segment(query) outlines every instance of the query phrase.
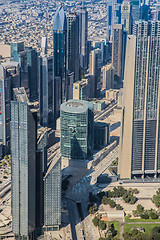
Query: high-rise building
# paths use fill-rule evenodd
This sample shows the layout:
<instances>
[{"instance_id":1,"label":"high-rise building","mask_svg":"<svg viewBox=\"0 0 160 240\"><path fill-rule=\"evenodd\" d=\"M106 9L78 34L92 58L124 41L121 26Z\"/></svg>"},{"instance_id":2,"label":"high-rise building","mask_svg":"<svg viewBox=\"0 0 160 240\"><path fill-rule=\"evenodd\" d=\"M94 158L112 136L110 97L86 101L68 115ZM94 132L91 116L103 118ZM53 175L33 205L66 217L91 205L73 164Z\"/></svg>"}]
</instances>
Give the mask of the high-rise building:
<instances>
[{"instance_id":1,"label":"high-rise building","mask_svg":"<svg viewBox=\"0 0 160 240\"><path fill-rule=\"evenodd\" d=\"M31 47L25 47L25 51L27 56L27 64L28 76L28 80L29 92L30 100L34 100L37 99L38 95L38 54L36 50Z\"/></svg>"},{"instance_id":2,"label":"high-rise building","mask_svg":"<svg viewBox=\"0 0 160 240\"><path fill-rule=\"evenodd\" d=\"M94 97L98 96L97 95L98 82L99 83L100 83L101 75L101 50L99 49L95 49L90 52L89 65L89 73L90 75L94 75L95 77L95 83L94 88L95 86L94 93Z\"/></svg>"},{"instance_id":3,"label":"high-rise building","mask_svg":"<svg viewBox=\"0 0 160 240\"><path fill-rule=\"evenodd\" d=\"M67 22L65 13L63 7L60 5L56 11L54 18L53 25L53 44L54 64L54 73L55 77L61 77L61 99L62 97L61 102L63 102L67 100L67 90L66 71L66 66L67 46Z\"/></svg>"},{"instance_id":4,"label":"high-rise building","mask_svg":"<svg viewBox=\"0 0 160 240\"><path fill-rule=\"evenodd\" d=\"M124 93L123 98L123 114L121 131L119 165L119 170L120 178L130 178L159 177L160 169L160 133L159 116L160 116L159 107L160 93L159 86L160 50L160 21L151 21L147 22L143 21L139 21L134 23L134 35L129 35L127 38L126 63L125 68Z\"/></svg>"},{"instance_id":5,"label":"high-rise building","mask_svg":"<svg viewBox=\"0 0 160 240\"><path fill-rule=\"evenodd\" d=\"M112 26L115 24L120 24L121 22L121 8L122 0L113 0L112 5Z\"/></svg>"},{"instance_id":6,"label":"high-rise building","mask_svg":"<svg viewBox=\"0 0 160 240\"><path fill-rule=\"evenodd\" d=\"M121 24L117 24L113 26L113 33L112 50L112 64L114 68L114 79L115 83L122 84L122 76L124 65L124 55L123 38L124 38L123 25Z\"/></svg>"},{"instance_id":7,"label":"high-rise building","mask_svg":"<svg viewBox=\"0 0 160 240\"><path fill-rule=\"evenodd\" d=\"M12 200L12 230L15 236L15 239L33 239L34 233L36 226L36 129L36 114L30 110L27 98L23 91L20 90L15 92L17 101L11 101L11 144L12 166L12 178L11 182Z\"/></svg>"},{"instance_id":8,"label":"high-rise building","mask_svg":"<svg viewBox=\"0 0 160 240\"><path fill-rule=\"evenodd\" d=\"M140 19L143 20L148 21L149 17L149 6L145 4L141 3L140 8Z\"/></svg>"},{"instance_id":9,"label":"high-rise building","mask_svg":"<svg viewBox=\"0 0 160 240\"><path fill-rule=\"evenodd\" d=\"M112 1L108 1L107 4L107 40L108 42L111 41L112 29Z\"/></svg>"},{"instance_id":10,"label":"high-rise building","mask_svg":"<svg viewBox=\"0 0 160 240\"><path fill-rule=\"evenodd\" d=\"M58 154L52 161L48 168L46 173L44 177L44 225L42 231L51 231L58 230L60 225L61 225L61 158Z\"/></svg>"},{"instance_id":11,"label":"high-rise building","mask_svg":"<svg viewBox=\"0 0 160 240\"><path fill-rule=\"evenodd\" d=\"M20 68L20 86L25 88L25 90L28 96L32 100L33 100L37 99L38 89L38 54L36 50L31 47L26 47L24 46L24 42L18 42L16 43L11 43L11 61L19 62Z\"/></svg>"},{"instance_id":12,"label":"high-rise building","mask_svg":"<svg viewBox=\"0 0 160 240\"><path fill-rule=\"evenodd\" d=\"M108 64L102 67L103 79L103 88L108 90L109 89L113 88L114 86L114 69L112 65L113 64Z\"/></svg>"},{"instance_id":13,"label":"high-rise building","mask_svg":"<svg viewBox=\"0 0 160 240\"><path fill-rule=\"evenodd\" d=\"M47 149L52 146L55 142L55 131L50 128L46 127L38 126L37 133L37 149L42 152L42 169L43 173L46 173L47 169Z\"/></svg>"},{"instance_id":14,"label":"high-rise building","mask_svg":"<svg viewBox=\"0 0 160 240\"><path fill-rule=\"evenodd\" d=\"M131 0L132 10L133 15L132 13L133 20L133 24L135 21L139 21L140 13L140 0Z\"/></svg>"},{"instance_id":15,"label":"high-rise building","mask_svg":"<svg viewBox=\"0 0 160 240\"><path fill-rule=\"evenodd\" d=\"M20 62L20 52L24 51L24 42L14 42L10 44L11 48L11 61Z\"/></svg>"},{"instance_id":16,"label":"high-rise building","mask_svg":"<svg viewBox=\"0 0 160 240\"><path fill-rule=\"evenodd\" d=\"M42 55L47 55L47 37L42 37L41 42L41 51Z\"/></svg>"},{"instance_id":17,"label":"high-rise building","mask_svg":"<svg viewBox=\"0 0 160 240\"><path fill-rule=\"evenodd\" d=\"M83 79L80 81L78 81L73 84L73 99L84 100L88 100L88 79Z\"/></svg>"},{"instance_id":18,"label":"high-rise building","mask_svg":"<svg viewBox=\"0 0 160 240\"><path fill-rule=\"evenodd\" d=\"M45 126L52 127L54 128L55 126L55 101L57 94L55 94L54 87L54 61L53 56L46 57L48 56L44 55L39 57L39 91L40 111L40 124L45 127Z\"/></svg>"},{"instance_id":19,"label":"high-rise building","mask_svg":"<svg viewBox=\"0 0 160 240\"><path fill-rule=\"evenodd\" d=\"M116 24L121 24L121 5L123 0L112 0L114 1L109 0L108 2L107 0L107 14L108 12L107 17L107 40L110 42L112 42L113 32L113 25Z\"/></svg>"},{"instance_id":20,"label":"high-rise building","mask_svg":"<svg viewBox=\"0 0 160 240\"><path fill-rule=\"evenodd\" d=\"M86 70L88 66L87 65L87 45L88 29L88 12L86 8L87 7L82 6L80 9L79 14L79 44L80 60L80 67L85 70Z\"/></svg>"},{"instance_id":21,"label":"high-rise building","mask_svg":"<svg viewBox=\"0 0 160 240\"><path fill-rule=\"evenodd\" d=\"M79 16L75 13L69 13L67 16L67 69L74 73L74 82L79 80L79 70L80 72L79 65Z\"/></svg>"},{"instance_id":22,"label":"high-rise building","mask_svg":"<svg viewBox=\"0 0 160 240\"><path fill-rule=\"evenodd\" d=\"M126 30L127 34L131 34L132 20L132 4L131 6L130 1L126 0L125 0L122 2L121 9L121 24L123 24L124 30L125 32Z\"/></svg>"},{"instance_id":23,"label":"high-rise building","mask_svg":"<svg viewBox=\"0 0 160 240\"><path fill-rule=\"evenodd\" d=\"M94 131L93 126L94 120L93 105L94 104L89 102L80 100L69 100L69 101L61 105L61 114L60 112L61 120L61 153L62 157L72 160L73 159L85 160L90 153L92 153L94 142Z\"/></svg>"},{"instance_id":24,"label":"high-rise building","mask_svg":"<svg viewBox=\"0 0 160 240\"><path fill-rule=\"evenodd\" d=\"M74 72L67 71L67 99L70 100L68 99L73 99L73 90L74 76Z\"/></svg>"},{"instance_id":25,"label":"high-rise building","mask_svg":"<svg viewBox=\"0 0 160 240\"><path fill-rule=\"evenodd\" d=\"M10 113L11 106L11 100L13 100L13 88L20 87L20 76L19 63L17 62L5 62L0 65L0 143L1 141L4 147L4 154L6 154L11 151L10 150L10 130L11 112Z\"/></svg>"}]
</instances>

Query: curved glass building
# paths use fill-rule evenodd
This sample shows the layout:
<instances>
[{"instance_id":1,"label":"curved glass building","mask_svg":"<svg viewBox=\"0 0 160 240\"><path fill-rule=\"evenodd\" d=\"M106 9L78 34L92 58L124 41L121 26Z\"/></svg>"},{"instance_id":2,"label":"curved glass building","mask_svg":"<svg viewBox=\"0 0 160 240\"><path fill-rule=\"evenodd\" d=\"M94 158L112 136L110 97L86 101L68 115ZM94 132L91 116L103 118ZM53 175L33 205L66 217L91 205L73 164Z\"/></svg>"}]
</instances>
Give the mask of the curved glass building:
<instances>
[{"instance_id":1,"label":"curved glass building","mask_svg":"<svg viewBox=\"0 0 160 240\"><path fill-rule=\"evenodd\" d=\"M92 152L93 148L93 141L94 143L93 132L94 134L93 127L94 118L93 109L93 104L86 101L78 100L70 100L67 102L62 104L61 107L60 111L61 121L61 151L62 157L64 157L70 159L86 159L88 155Z\"/></svg>"}]
</instances>

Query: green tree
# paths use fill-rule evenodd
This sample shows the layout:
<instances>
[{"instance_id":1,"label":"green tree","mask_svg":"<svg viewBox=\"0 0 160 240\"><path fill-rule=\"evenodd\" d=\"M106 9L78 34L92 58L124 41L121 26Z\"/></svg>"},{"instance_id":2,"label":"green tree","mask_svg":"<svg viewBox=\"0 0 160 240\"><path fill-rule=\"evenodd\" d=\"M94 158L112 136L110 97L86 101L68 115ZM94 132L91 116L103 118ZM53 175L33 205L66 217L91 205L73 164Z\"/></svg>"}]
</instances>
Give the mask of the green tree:
<instances>
[{"instance_id":1,"label":"green tree","mask_svg":"<svg viewBox=\"0 0 160 240\"><path fill-rule=\"evenodd\" d=\"M130 204L135 204L136 200L136 197L132 195L130 199L130 203L129 201Z\"/></svg>"},{"instance_id":2,"label":"green tree","mask_svg":"<svg viewBox=\"0 0 160 240\"><path fill-rule=\"evenodd\" d=\"M89 212L90 214L94 214L97 210L97 204L95 204L89 208Z\"/></svg>"},{"instance_id":3,"label":"green tree","mask_svg":"<svg viewBox=\"0 0 160 240\"><path fill-rule=\"evenodd\" d=\"M108 230L112 233L112 237L113 237L117 235L117 229L116 231L113 223L112 223L109 228Z\"/></svg>"},{"instance_id":4,"label":"green tree","mask_svg":"<svg viewBox=\"0 0 160 240\"><path fill-rule=\"evenodd\" d=\"M160 207L160 195L159 194L157 195L153 195L152 202L158 207Z\"/></svg>"},{"instance_id":5,"label":"green tree","mask_svg":"<svg viewBox=\"0 0 160 240\"><path fill-rule=\"evenodd\" d=\"M153 219L157 219L158 217L158 216L155 212L151 212L150 214L150 218Z\"/></svg>"},{"instance_id":6,"label":"green tree","mask_svg":"<svg viewBox=\"0 0 160 240\"><path fill-rule=\"evenodd\" d=\"M114 202L115 201L110 199L108 202L109 206L112 208L114 208L116 205L116 203Z\"/></svg>"},{"instance_id":7,"label":"green tree","mask_svg":"<svg viewBox=\"0 0 160 240\"><path fill-rule=\"evenodd\" d=\"M137 211L139 212L143 212L144 208L141 204L138 204L137 207Z\"/></svg>"},{"instance_id":8,"label":"green tree","mask_svg":"<svg viewBox=\"0 0 160 240\"><path fill-rule=\"evenodd\" d=\"M129 232L123 233L123 236L124 240L153 240L150 236L137 230L138 229L136 229L132 230L129 234Z\"/></svg>"},{"instance_id":9,"label":"green tree","mask_svg":"<svg viewBox=\"0 0 160 240\"><path fill-rule=\"evenodd\" d=\"M2 163L2 166L6 166L7 164L4 160Z\"/></svg>"},{"instance_id":10,"label":"green tree","mask_svg":"<svg viewBox=\"0 0 160 240\"><path fill-rule=\"evenodd\" d=\"M108 201L109 199L105 196L103 196L102 199L101 203L105 205L109 204L108 203Z\"/></svg>"},{"instance_id":11,"label":"green tree","mask_svg":"<svg viewBox=\"0 0 160 240\"><path fill-rule=\"evenodd\" d=\"M7 160L8 160L8 155L5 155L4 159Z\"/></svg>"},{"instance_id":12,"label":"green tree","mask_svg":"<svg viewBox=\"0 0 160 240\"><path fill-rule=\"evenodd\" d=\"M154 227L151 232L152 239L155 240L159 240L160 238L160 227Z\"/></svg>"},{"instance_id":13,"label":"green tree","mask_svg":"<svg viewBox=\"0 0 160 240\"><path fill-rule=\"evenodd\" d=\"M92 221L95 226L98 226L99 224L99 218L96 216L95 216Z\"/></svg>"},{"instance_id":14,"label":"green tree","mask_svg":"<svg viewBox=\"0 0 160 240\"><path fill-rule=\"evenodd\" d=\"M116 210L123 210L123 208L120 204L116 204Z\"/></svg>"},{"instance_id":15,"label":"green tree","mask_svg":"<svg viewBox=\"0 0 160 240\"><path fill-rule=\"evenodd\" d=\"M144 213L139 216L143 219L149 219L149 215L146 213Z\"/></svg>"},{"instance_id":16,"label":"green tree","mask_svg":"<svg viewBox=\"0 0 160 240\"><path fill-rule=\"evenodd\" d=\"M99 223L99 227L101 230L105 230L106 229L106 225L104 221L100 220Z\"/></svg>"}]
</instances>

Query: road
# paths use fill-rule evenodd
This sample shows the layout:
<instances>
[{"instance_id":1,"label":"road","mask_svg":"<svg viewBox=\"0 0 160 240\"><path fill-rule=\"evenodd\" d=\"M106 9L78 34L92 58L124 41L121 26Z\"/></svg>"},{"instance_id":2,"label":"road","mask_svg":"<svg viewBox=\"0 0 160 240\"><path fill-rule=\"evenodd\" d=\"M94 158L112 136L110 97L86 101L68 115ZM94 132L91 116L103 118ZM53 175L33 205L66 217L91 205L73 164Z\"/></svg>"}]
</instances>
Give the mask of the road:
<instances>
[{"instance_id":1,"label":"road","mask_svg":"<svg viewBox=\"0 0 160 240\"><path fill-rule=\"evenodd\" d=\"M73 240L81 240L81 235L80 228L77 228L76 224L77 226L80 222L79 216L76 203L74 200L67 198L65 198L67 205L68 212L69 214L69 218L71 226L72 236Z\"/></svg>"},{"instance_id":2,"label":"road","mask_svg":"<svg viewBox=\"0 0 160 240\"><path fill-rule=\"evenodd\" d=\"M110 152L96 167L95 165L94 172L90 175L92 176L91 183L92 185L96 183L97 181L97 177L103 173L111 164L118 156L119 150L119 146L116 146L115 149Z\"/></svg>"},{"instance_id":3,"label":"road","mask_svg":"<svg viewBox=\"0 0 160 240\"><path fill-rule=\"evenodd\" d=\"M105 171L118 156L119 146L116 146L101 162L97 164L93 170L84 177L76 184L75 184L73 188L68 190L67 193L67 197L65 198L68 198L67 203L71 225L73 239L78 240L84 239L89 240L99 239L99 234L98 229L93 226L92 219L88 212L87 207L88 209L88 194L90 191L94 191L98 192L100 188L96 185L97 179L97 177ZM80 216L78 216L78 211L77 209L76 202L81 202L82 211L83 213L84 219L85 220L81 221Z\"/></svg>"},{"instance_id":4,"label":"road","mask_svg":"<svg viewBox=\"0 0 160 240\"><path fill-rule=\"evenodd\" d=\"M98 228L96 228L93 226L92 219L88 212L88 196L84 197L81 201L81 204L84 216L83 225L84 223L84 229L86 237L87 240L92 240L99 239L100 236L99 235Z\"/></svg>"},{"instance_id":5,"label":"road","mask_svg":"<svg viewBox=\"0 0 160 240\"><path fill-rule=\"evenodd\" d=\"M99 120L103 120L109 116L109 115L114 109L117 105L117 103L112 103L112 104L107 107L107 108L100 112L102 113L95 115L94 119L95 121Z\"/></svg>"}]
</instances>

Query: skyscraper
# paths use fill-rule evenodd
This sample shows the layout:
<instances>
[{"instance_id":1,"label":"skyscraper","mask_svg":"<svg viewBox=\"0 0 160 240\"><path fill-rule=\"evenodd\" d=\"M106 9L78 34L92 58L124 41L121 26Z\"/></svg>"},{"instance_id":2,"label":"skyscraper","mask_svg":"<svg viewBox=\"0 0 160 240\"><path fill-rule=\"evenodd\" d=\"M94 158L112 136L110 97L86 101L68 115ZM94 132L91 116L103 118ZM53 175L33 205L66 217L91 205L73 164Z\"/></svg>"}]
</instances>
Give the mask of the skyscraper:
<instances>
[{"instance_id":1,"label":"skyscraper","mask_svg":"<svg viewBox=\"0 0 160 240\"><path fill-rule=\"evenodd\" d=\"M85 70L86 70L88 66L87 65L87 45L88 29L88 12L86 8L87 7L82 6L80 9L79 14L79 44L80 60L80 67Z\"/></svg>"},{"instance_id":2,"label":"skyscraper","mask_svg":"<svg viewBox=\"0 0 160 240\"><path fill-rule=\"evenodd\" d=\"M36 50L31 47L25 47L25 51L27 56L27 63L28 77L28 81L30 100L34 100L37 99L38 95L38 54Z\"/></svg>"},{"instance_id":3,"label":"skyscraper","mask_svg":"<svg viewBox=\"0 0 160 240\"><path fill-rule=\"evenodd\" d=\"M74 72L74 82L79 80L79 43L79 16L75 13L69 13L67 16L67 70L69 70L72 72Z\"/></svg>"},{"instance_id":4,"label":"skyscraper","mask_svg":"<svg viewBox=\"0 0 160 240\"><path fill-rule=\"evenodd\" d=\"M73 84L73 99L84 100L86 100L87 102L88 98L88 79L83 79L80 81L78 81Z\"/></svg>"},{"instance_id":5,"label":"skyscraper","mask_svg":"<svg viewBox=\"0 0 160 240\"><path fill-rule=\"evenodd\" d=\"M123 24L124 30L125 32L126 30L127 34L131 34L132 20L132 4L131 6L130 1L126 0L125 0L122 2L121 11L121 24Z\"/></svg>"},{"instance_id":6,"label":"skyscraper","mask_svg":"<svg viewBox=\"0 0 160 240\"><path fill-rule=\"evenodd\" d=\"M108 42L111 41L111 36L112 38L111 34L112 36L112 1L107 1L107 40Z\"/></svg>"},{"instance_id":7,"label":"skyscraper","mask_svg":"<svg viewBox=\"0 0 160 240\"><path fill-rule=\"evenodd\" d=\"M4 147L4 154L7 154L7 152L10 152L10 128L11 114L10 110L11 108L11 100L13 100L13 88L18 87L20 87L20 76L19 63L17 62L5 62L0 65L0 142L2 142Z\"/></svg>"},{"instance_id":8,"label":"skyscraper","mask_svg":"<svg viewBox=\"0 0 160 240\"><path fill-rule=\"evenodd\" d=\"M103 66L102 70L103 76L103 88L109 90L107 89L112 89L114 86L114 69L112 65L113 64L108 64L104 66Z\"/></svg>"},{"instance_id":9,"label":"skyscraper","mask_svg":"<svg viewBox=\"0 0 160 240\"><path fill-rule=\"evenodd\" d=\"M53 25L53 44L54 64L54 73L55 77L61 77L61 87L62 95L61 93L62 102L66 101L67 95L67 90L66 71L66 64L67 44L67 22L65 13L63 8L61 4L56 11L54 18Z\"/></svg>"},{"instance_id":10,"label":"skyscraper","mask_svg":"<svg viewBox=\"0 0 160 240\"><path fill-rule=\"evenodd\" d=\"M14 42L10 44L11 48L11 61L20 62L20 52L24 51L24 42Z\"/></svg>"},{"instance_id":11,"label":"skyscraper","mask_svg":"<svg viewBox=\"0 0 160 240\"><path fill-rule=\"evenodd\" d=\"M132 9L133 15L132 13L133 20L133 24L135 21L139 21L140 13L140 0L131 0Z\"/></svg>"},{"instance_id":12,"label":"skyscraper","mask_svg":"<svg viewBox=\"0 0 160 240\"><path fill-rule=\"evenodd\" d=\"M43 231L51 231L58 230L60 225L61 225L61 158L59 155L55 157L54 158L48 168L46 173L44 177L44 226L42 230Z\"/></svg>"},{"instance_id":13,"label":"skyscraper","mask_svg":"<svg viewBox=\"0 0 160 240\"><path fill-rule=\"evenodd\" d=\"M121 24L121 8L122 0L113 0L112 3L112 28L114 24Z\"/></svg>"},{"instance_id":14,"label":"skyscraper","mask_svg":"<svg viewBox=\"0 0 160 240\"><path fill-rule=\"evenodd\" d=\"M130 178L159 177L160 169L160 126L159 121L160 117L159 106L160 95L159 84L160 53L160 21L151 21L147 22L143 21L139 21L134 23L134 35L129 35L127 38L126 63L125 68L124 91L123 114L121 133L120 145L119 170L120 178Z\"/></svg>"},{"instance_id":15,"label":"skyscraper","mask_svg":"<svg viewBox=\"0 0 160 240\"><path fill-rule=\"evenodd\" d=\"M123 45L123 26L122 24L117 24L113 25L113 33L112 50L112 64L114 68L114 79L115 83L121 84L122 82L122 74L124 66L124 62L123 53L124 50Z\"/></svg>"},{"instance_id":16,"label":"skyscraper","mask_svg":"<svg viewBox=\"0 0 160 240\"><path fill-rule=\"evenodd\" d=\"M37 99L38 87L38 55L36 50L31 47L26 47L24 46L24 42L18 42L14 43L11 43L11 61L19 62L20 70L21 74L20 75L20 86L25 88L27 94L30 99L33 100Z\"/></svg>"},{"instance_id":17,"label":"skyscraper","mask_svg":"<svg viewBox=\"0 0 160 240\"><path fill-rule=\"evenodd\" d=\"M48 56L44 55L39 57L39 91L40 111L40 124L45 127L46 126L55 128L55 99L57 95L54 91L54 63L53 56L46 57Z\"/></svg>"},{"instance_id":18,"label":"skyscraper","mask_svg":"<svg viewBox=\"0 0 160 240\"><path fill-rule=\"evenodd\" d=\"M96 97L97 93L98 83L100 83L101 73L101 50L99 49L95 49L90 52L89 63L89 74L95 76L94 94L94 97Z\"/></svg>"},{"instance_id":19,"label":"skyscraper","mask_svg":"<svg viewBox=\"0 0 160 240\"><path fill-rule=\"evenodd\" d=\"M42 37L41 42L41 51L42 55L47 55L47 37Z\"/></svg>"},{"instance_id":20,"label":"skyscraper","mask_svg":"<svg viewBox=\"0 0 160 240\"><path fill-rule=\"evenodd\" d=\"M62 157L72 160L73 159L79 159L83 160L87 158L88 154L92 153L94 141L93 123L94 121L93 104L86 101L80 100L70 100L66 103L61 104L61 151Z\"/></svg>"},{"instance_id":21,"label":"skyscraper","mask_svg":"<svg viewBox=\"0 0 160 240\"><path fill-rule=\"evenodd\" d=\"M27 98L25 94L19 90L20 91L15 92L17 101L11 101L11 144L12 166L12 183L11 187L12 195L12 230L15 235L15 239L28 239L28 240L33 238L34 232L36 225L36 204L35 206L36 200L36 129L36 118L35 114L29 109L28 102Z\"/></svg>"}]
</instances>

